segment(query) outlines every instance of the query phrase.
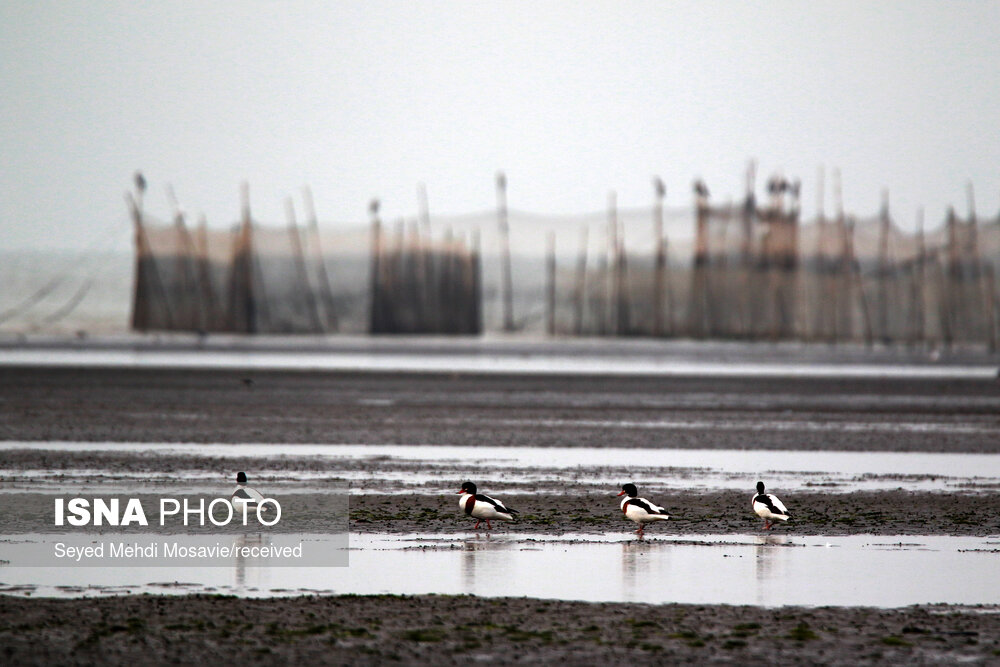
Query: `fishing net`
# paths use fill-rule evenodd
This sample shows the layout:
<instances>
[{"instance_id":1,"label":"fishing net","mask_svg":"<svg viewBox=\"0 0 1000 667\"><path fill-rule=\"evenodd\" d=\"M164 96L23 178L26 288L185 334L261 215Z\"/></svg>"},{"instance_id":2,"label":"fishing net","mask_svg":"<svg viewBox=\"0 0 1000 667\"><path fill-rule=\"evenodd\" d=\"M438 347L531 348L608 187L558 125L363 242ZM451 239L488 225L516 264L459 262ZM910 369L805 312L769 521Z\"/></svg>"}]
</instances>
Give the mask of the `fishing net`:
<instances>
[{"instance_id":1,"label":"fishing net","mask_svg":"<svg viewBox=\"0 0 1000 667\"><path fill-rule=\"evenodd\" d=\"M190 231L181 217L170 223L136 211L136 259L132 322L134 329L318 334L337 332L473 334L485 331L515 331L570 335L669 336L742 339L883 342L997 343L998 317L996 265L1000 259L1000 219L974 220L950 215L943 226L928 232L905 233L886 212L867 218L844 216L801 221L796 202L774 197L761 206L753 199L715 206L702 196L692 207L617 208L612 199L606 211L562 216L543 216L506 208L464 215L430 216L426 211L412 218L356 224L265 225L248 217L226 230L210 229L203 222Z\"/></svg>"}]
</instances>

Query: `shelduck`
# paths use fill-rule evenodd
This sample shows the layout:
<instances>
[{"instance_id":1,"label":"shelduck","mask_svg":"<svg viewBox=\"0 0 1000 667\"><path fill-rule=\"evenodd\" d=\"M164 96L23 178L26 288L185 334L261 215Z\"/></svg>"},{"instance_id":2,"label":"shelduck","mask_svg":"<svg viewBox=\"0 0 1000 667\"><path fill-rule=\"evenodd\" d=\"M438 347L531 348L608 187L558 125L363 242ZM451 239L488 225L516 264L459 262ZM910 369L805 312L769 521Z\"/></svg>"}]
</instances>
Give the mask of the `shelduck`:
<instances>
[{"instance_id":1,"label":"shelduck","mask_svg":"<svg viewBox=\"0 0 1000 667\"><path fill-rule=\"evenodd\" d=\"M264 500L264 496L255 489L246 485L248 481L245 472L238 472L236 480L237 482L237 487L231 495L230 501L236 511L242 516L245 508L248 516L252 513L256 512L259 503ZM262 515L271 510L270 506L264 506L261 511Z\"/></svg>"},{"instance_id":2,"label":"shelduck","mask_svg":"<svg viewBox=\"0 0 1000 667\"><path fill-rule=\"evenodd\" d=\"M514 521L513 515L518 513L518 511L507 507L500 501L484 494L478 494L476 485L471 482L466 482L461 485L459 503L459 507L466 515L477 519L474 530L478 529L481 521L486 521L488 530L491 529L490 519L498 519L509 522Z\"/></svg>"},{"instance_id":3,"label":"shelduck","mask_svg":"<svg viewBox=\"0 0 1000 667\"><path fill-rule=\"evenodd\" d=\"M773 494L765 493L765 486L762 481L758 481L756 485L757 492L752 499L752 508L757 515L765 520L763 530L770 530L775 521L786 521L790 518L790 514L782 502Z\"/></svg>"},{"instance_id":4,"label":"shelduck","mask_svg":"<svg viewBox=\"0 0 1000 667\"><path fill-rule=\"evenodd\" d=\"M627 496L621 502L620 506L624 516L638 524L637 533L641 538L644 534L644 523L668 520L669 516L664 508L656 505L646 499L638 497L637 487L632 483L622 484L621 491L618 496Z\"/></svg>"}]
</instances>

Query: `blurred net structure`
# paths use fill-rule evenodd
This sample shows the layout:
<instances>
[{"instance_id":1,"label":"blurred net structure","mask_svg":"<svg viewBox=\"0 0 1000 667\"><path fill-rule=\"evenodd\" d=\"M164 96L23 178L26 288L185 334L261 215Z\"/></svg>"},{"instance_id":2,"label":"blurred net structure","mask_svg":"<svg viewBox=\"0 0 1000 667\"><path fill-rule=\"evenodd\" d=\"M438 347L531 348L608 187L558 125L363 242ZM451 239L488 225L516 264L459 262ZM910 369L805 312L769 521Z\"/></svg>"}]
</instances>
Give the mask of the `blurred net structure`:
<instances>
[{"instance_id":1,"label":"blurred net structure","mask_svg":"<svg viewBox=\"0 0 1000 667\"><path fill-rule=\"evenodd\" d=\"M308 223L299 227L289 203L286 227L261 225L252 219L245 194L241 221L229 230L208 229L203 220L191 231L180 214L167 223L141 212L141 197L131 199L137 249L132 320L133 329L252 333L397 333L476 334L486 331L524 332L562 336L633 336L944 345L977 344L995 350L1000 339L1000 302L995 268L1000 261L1000 216L980 221L972 211L964 220L951 211L943 225L931 231L904 232L891 217L887 202L876 216L861 218L843 213L801 221L798 186L776 178L767 183L767 202L759 204L749 183L743 201L715 204L703 183L696 183L693 206L666 208L664 185L655 181L653 204L647 208L619 208L612 193L605 212L547 217L507 208L505 179L499 177L495 210L431 218L424 201L417 216L385 224L373 205L370 222L321 230L307 201Z\"/></svg>"},{"instance_id":2,"label":"blurred net structure","mask_svg":"<svg viewBox=\"0 0 1000 667\"><path fill-rule=\"evenodd\" d=\"M373 206L375 217L372 223L371 296L369 332L375 334L391 333L430 334L478 334L482 332L478 235L474 233L470 248L464 238L453 236L449 230L439 243L433 239L428 225L421 226L415 221L408 225L403 221L396 222L394 234L386 233L377 215L377 207Z\"/></svg>"},{"instance_id":3,"label":"blurred net structure","mask_svg":"<svg viewBox=\"0 0 1000 667\"><path fill-rule=\"evenodd\" d=\"M209 230L203 218L195 230L188 230L183 214L176 213L172 223L165 223L141 211L141 198L128 198L135 229L136 259L131 325L136 330L254 333L325 333L339 330L338 305L333 293L314 215L304 229L297 224L290 206L288 228L264 227L252 221L247 198L244 194L241 221L230 230Z\"/></svg>"},{"instance_id":4,"label":"blurred net structure","mask_svg":"<svg viewBox=\"0 0 1000 667\"><path fill-rule=\"evenodd\" d=\"M476 334L482 331L478 255L462 238L448 233L436 239L411 225L409 234L401 220L394 235L385 232L376 216L370 236L362 225L342 227L336 232L321 233L307 195L308 223L304 228L297 223L291 201L286 203L288 226L262 225L252 219L245 190L240 222L227 230L209 230L203 219L195 230L189 230L180 212L169 224L141 211L141 197L128 197L135 230L136 258L131 327L139 331L177 331L258 334L320 334L342 332Z\"/></svg>"}]
</instances>

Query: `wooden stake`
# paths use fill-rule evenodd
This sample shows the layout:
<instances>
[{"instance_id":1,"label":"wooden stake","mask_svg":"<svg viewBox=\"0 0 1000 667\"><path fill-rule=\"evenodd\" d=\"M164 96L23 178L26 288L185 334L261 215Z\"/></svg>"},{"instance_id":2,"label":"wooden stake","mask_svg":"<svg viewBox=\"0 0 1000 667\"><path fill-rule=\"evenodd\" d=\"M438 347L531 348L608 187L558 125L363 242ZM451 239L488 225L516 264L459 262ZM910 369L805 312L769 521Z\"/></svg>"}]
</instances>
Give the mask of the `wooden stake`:
<instances>
[{"instance_id":1,"label":"wooden stake","mask_svg":"<svg viewBox=\"0 0 1000 667\"><path fill-rule=\"evenodd\" d=\"M498 215L498 223L501 251L501 285L503 308L503 330L508 333L515 330L513 310L511 263L508 216L506 189L507 183L505 175L502 171L496 174L496 184Z\"/></svg>"},{"instance_id":2,"label":"wooden stake","mask_svg":"<svg viewBox=\"0 0 1000 667\"><path fill-rule=\"evenodd\" d=\"M216 331L222 326L221 315L217 302L216 291L211 269L212 264L208 248L208 236L207 221L203 213L199 218L196 239L197 264L201 289L201 297L206 317L205 322L205 331Z\"/></svg>"},{"instance_id":3,"label":"wooden stake","mask_svg":"<svg viewBox=\"0 0 1000 667\"><path fill-rule=\"evenodd\" d=\"M310 187L304 187L302 193L310 239L310 245L316 270L317 282L324 313L323 321L324 325L323 330L327 332L336 331L339 327L331 286L322 251L317 217Z\"/></svg>"},{"instance_id":4,"label":"wooden stake","mask_svg":"<svg viewBox=\"0 0 1000 667\"><path fill-rule=\"evenodd\" d=\"M288 231L293 253L293 261L295 266L298 283L298 289L303 295L312 333L322 333L323 329L318 310L318 304L309 282L300 235L292 200L289 196L285 201L285 207Z\"/></svg>"},{"instance_id":5,"label":"wooden stake","mask_svg":"<svg viewBox=\"0 0 1000 667\"><path fill-rule=\"evenodd\" d=\"M666 192L665 186L660 178L656 177L654 181L654 187L655 199L653 215L654 241L654 274L653 297L653 322L652 333L656 338L664 334L663 309L666 260L665 253L666 249L663 231L663 203Z\"/></svg>"},{"instance_id":6,"label":"wooden stake","mask_svg":"<svg viewBox=\"0 0 1000 667\"><path fill-rule=\"evenodd\" d=\"M889 343L891 339L888 328L888 284L890 269L888 251L888 242L890 227L888 191L883 189L882 196L882 205L880 210L879 225L878 276L878 319L879 337L883 344Z\"/></svg>"},{"instance_id":7,"label":"wooden stake","mask_svg":"<svg viewBox=\"0 0 1000 667\"><path fill-rule=\"evenodd\" d=\"M550 231L548 234L547 253L547 332L548 336L555 336L556 306L556 268L555 245L555 233Z\"/></svg>"},{"instance_id":8,"label":"wooden stake","mask_svg":"<svg viewBox=\"0 0 1000 667\"><path fill-rule=\"evenodd\" d=\"M371 231L372 237L370 255L370 322L369 327L370 333L387 333L387 326L385 310L383 276L383 244L381 224L378 213L380 202L376 199L370 202L369 207Z\"/></svg>"},{"instance_id":9,"label":"wooden stake","mask_svg":"<svg viewBox=\"0 0 1000 667\"><path fill-rule=\"evenodd\" d=\"M573 330L574 334L578 336L583 333L583 320L587 265L588 243L588 229L585 225L581 230L580 248L578 257L576 281L574 292L574 321Z\"/></svg>"}]
</instances>

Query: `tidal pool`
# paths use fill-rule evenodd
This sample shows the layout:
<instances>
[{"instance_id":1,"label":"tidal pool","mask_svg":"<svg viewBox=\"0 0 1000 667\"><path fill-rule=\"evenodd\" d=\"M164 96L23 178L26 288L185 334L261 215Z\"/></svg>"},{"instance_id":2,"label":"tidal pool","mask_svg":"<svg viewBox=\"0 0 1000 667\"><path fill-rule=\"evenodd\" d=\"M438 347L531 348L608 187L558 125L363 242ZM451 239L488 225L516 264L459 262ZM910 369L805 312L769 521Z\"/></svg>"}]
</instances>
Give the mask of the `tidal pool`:
<instances>
[{"instance_id":1,"label":"tidal pool","mask_svg":"<svg viewBox=\"0 0 1000 667\"><path fill-rule=\"evenodd\" d=\"M759 476L766 476L769 487L785 491L819 487L830 493L870 490L899 490L941 492L1000 489L1000 455L959 453L796 451L792 450L642 449L578 447L498 447L480 448L436 445L214 444L51 442L2 441L0 450L29 449L38 451L136 453L152 456L235 457L261 459L261 466L253 471L254 478L274 486L312 488L322 481L334 478L351 482L351 493L409 493L420 486L420 493L452 493L456 478L487 479L517 487L516 493L531 493L543 488L553 477L600 490L615 489L626 478L642 480L642 486L660 485L693 490L746 489L749 494ZM169 471L158 472L145 465L135 471L117 470L113 473L98 468L6 469L0 462L1 492L29 485L34 491L59 490L74 481L115 485L125 490L160 481L175 481L179 474L198 490L229 481L229 471L170 467ZM268 469L269 458L312 459L322 462L321 470Z\"/></svg>"},{"instance_id":2,"label":"tidal pool","mask_svg":"<svg viewBox=\"0 0 1000 667\"><path fill-rule=\"evenodd\" d=\"M551 343L547 341L502 342L496 341L450 341L438 348L433 341L404 341L401 348L373 338L356 343L321 338L321 347L297 347L287 343L240 341L235 348L226 344L227 336L214 336L209 346L190 340L180 344L120 341L116 344L0 345L0 365L73 366L135 368L249 369L450 373L569 375L597 374L614 376L661 375L788 377L835 377L956 378L990 380L996 377L997 368L988 357L971 362L942 363L926 358L899 359L891 353L874 355L865 350L843 348L830 352L822 346L766 346L694 344L702 350L717 350L704 358L688 343L641 345L603 340L597 345L587 341Z\"/></svg>"},{"instance_id":3,"label":"tidal pool","mask_svg":"<svg viewBox=\"0 0 1000 667\"><path fill-rule=\"evenodd\" d=\"M755 605L854 606L898 607L924 603L995 604L1000 598L1000 537L904 536L798 536L786 534L680 537L651 535L641 542L629 534L536 536L528 539L507 532L471 534L350 535L349 567L261 567L246 559L227 567L33 567L18 561L17 542L9 538L0 545L0 593L39 596L78 596L149 593L221 593L255 597L312 594L461 594L594 601Z\"/></svg>"}]
</instances>

